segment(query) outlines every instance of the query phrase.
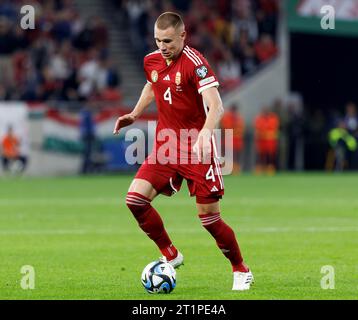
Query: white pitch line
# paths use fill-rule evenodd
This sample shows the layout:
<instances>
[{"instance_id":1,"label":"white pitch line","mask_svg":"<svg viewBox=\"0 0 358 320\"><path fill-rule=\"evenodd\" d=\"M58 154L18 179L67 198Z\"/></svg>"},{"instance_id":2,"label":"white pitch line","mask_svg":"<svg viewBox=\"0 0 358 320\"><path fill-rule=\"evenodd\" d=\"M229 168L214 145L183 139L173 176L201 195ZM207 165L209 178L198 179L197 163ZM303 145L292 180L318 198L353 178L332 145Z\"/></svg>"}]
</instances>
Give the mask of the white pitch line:
<instances>
[{"instance_id":1,"label":"white pitch line","mask_svg":"<svg viewBox=\"0 0 358 320\"><path fill-rule=\"evenodd\" d=\"M0 236L13 235L83 235L96 234L100 235L113 234L121 235L126 234L133 234L133 230L120 230L119 226L118 229L103 229L95 230L73 229L75 230L67 229L41 230L0 230ZM299 233L313 233L326 232L330 233L339 232L358 232L358 227L348 227L312 227L300 228L278 227L247 228L238 228L237 233L290 233L294 232ZM168 232L178 233L182 234L195 233L199 233L203 231L199 224L197 228L181 229L176 229L168 228Z\"/></svg>"},{"instance_id":2,"label":"white pitch line","mask_svg":"<svg viewBox=\"0 0 358 320\"><path fill-rule=\"evenodd\" d=\"M18 199L4 198L0 198L0 206L7 206L11 207L16 206L26 206L30 205L35 206L46 206L50 205L65 206L77 206L100 205L110 205L117 206L125 203L125 198L121 197L115 198L111 197L105 198L33 198L29 199L23 198ZM297 198L275 199L253 198L237 198L239 199L224 198L222 201L223 204L232 204L244 206L315 206L326 207L347 205L348 199L334 199L330 198L318 199L305 199ZM179 199L174 197L169 199L165 198L158 198L153 201L153 205L170 206L186 206L189 204L195 204L195 198L189 198ZM349 207L358 207L358 199L349 199Z\"/></svg>"}]
</instances>

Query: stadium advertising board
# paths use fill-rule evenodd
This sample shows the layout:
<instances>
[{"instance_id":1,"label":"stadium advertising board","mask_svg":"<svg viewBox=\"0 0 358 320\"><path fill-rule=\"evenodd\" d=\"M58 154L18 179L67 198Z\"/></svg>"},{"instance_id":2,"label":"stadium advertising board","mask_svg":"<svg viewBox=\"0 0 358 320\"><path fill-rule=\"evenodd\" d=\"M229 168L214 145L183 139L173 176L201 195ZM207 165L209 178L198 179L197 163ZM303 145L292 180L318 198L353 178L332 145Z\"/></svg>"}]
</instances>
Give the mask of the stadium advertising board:
<instances>
[{"instance_id":1,"label":"stadium advertising board","mask_svg":"<svg viewBox=\"0 0 358 320\"><path fill-rule=\"evenodd\" d=\"M300 32L315 33L329 35L358 36L358 1L354 0L290 0L287 5L288 13L288 25L290 30L294 32ZM331 27L324 27L326 26L331 19Z\"/></svg>"}]
</instances>

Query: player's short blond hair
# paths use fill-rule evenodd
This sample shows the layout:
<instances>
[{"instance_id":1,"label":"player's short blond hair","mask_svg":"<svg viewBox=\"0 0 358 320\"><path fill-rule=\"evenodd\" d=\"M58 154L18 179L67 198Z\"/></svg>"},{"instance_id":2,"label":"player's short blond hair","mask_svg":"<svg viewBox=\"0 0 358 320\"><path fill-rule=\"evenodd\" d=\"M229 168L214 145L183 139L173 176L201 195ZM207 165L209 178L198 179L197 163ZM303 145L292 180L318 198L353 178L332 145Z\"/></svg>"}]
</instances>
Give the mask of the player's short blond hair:
<instances>
[{"instance_id":1,"label":"player's short blond hair","mask_svg":"<svg viewBox=\"0 0 358 320\"><path fill-rule=\"evenodd\" d=\"M157 19L155 23L155 24L158 29L165 30L170 27L172 27L176 30L180 28L184 28L184 23L180 15L176 13L172 12L163 12Z\"/></svg>"}]
</instances>

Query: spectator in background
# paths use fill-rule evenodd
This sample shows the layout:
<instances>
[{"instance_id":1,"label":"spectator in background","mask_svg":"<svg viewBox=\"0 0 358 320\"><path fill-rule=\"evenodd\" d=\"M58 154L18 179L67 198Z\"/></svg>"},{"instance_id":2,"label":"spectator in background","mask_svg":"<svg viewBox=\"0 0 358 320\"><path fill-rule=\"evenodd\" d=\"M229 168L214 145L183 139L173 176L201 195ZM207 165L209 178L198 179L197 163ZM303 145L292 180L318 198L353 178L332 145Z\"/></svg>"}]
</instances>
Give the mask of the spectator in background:
<instances>
[{"instance_id":1,"label":"spectator in background","mask_svg":"<svg viewBox=\"0 0 358 320\"><path fill-rule=\"evenodd\" d=\"M125 2L125 6L127 13L129 21L130 29L130 36L131 42L135 49L142 53L146 48L145 43L143 40L144 35L143 32L146 27L146 21L148 17L147 15L149 2L144 0L131 0Z\"/></svg>"},{"instance_id":2,"label":"spectator in background","mask_svg":"<svg viewBox=\"0 0 358 320\"><path fill-rule=\"evenodd\" d=\"M287 170L288 138L287 128L288 126L288 113L286 108L281 98L276 98L273 103L272 108L273 112L277 114L280 123L278 137L278 150L279 150L277 162L277 168L281 170Z\"/></svg>"},{"instance_id":3,"label":"spectator in background","mask_svg":"<svg viewBox=\"0 0 358 320\"><path fill-rule=\"evenodd\" d=\"M273 41L271 36L268 34L262 34L260 37L259 41L255 44L255 52L258 59L261 63L267 62L268 61L272 59L277 53L277 49Z\"/></svg>"},{"instance_id":4,"label":"spectator in background","mask_svg":"<svg viewBox=\"0 0 358 320\"><path fill-rule=\"evenodd\" d=\"M224 54L224 59L219 62L217 67L218 71L218 75L221 85L223 89L231 89L238 85L239 85L241 76L241 67L239 61L233 57L231 51L225 49Z\"/></svg>"},{"instance_id":5,"label":"spectator in background","mask_svg":"<svg viewBox=\"0 0 358 320\"><path fill-rule=\"evenodd\" d=\"M270 175L275 173L277 169L278 142L279 137L279 133L280 123L278 115L274 111L270 111L267 116L266 142L267 162L268 160L266 171Z\"/></svg>"},{"instance_id":6,"label":"spectator in background","mask_svg":"<svg viewBox=\"0 0 358 320\"><path fill-rule=\"evenodd\" d=\"M255 142L257 159L257 163L255 171L258 174L265 172L270 175L274 174L276 171L277 156L278 146L278 136L280 123L277 115L266 107L264 107L262 111L256 116L254 121L255 135Z\"/></svg>"},{"instance_id":7,"label":"spectator in background","mask_svg":"<svg viewBox=\"0 0 358 320\"><path fill-rule=\"evenodd\" d=\"M12 57L13 70L13 74L14 84L16 88L19 88L25 84L26 80L26 71L28 63L29 62L27 57L26 50L29 46L29 42L26 36L25 37L25 32L20 26L16 26L14 31L14 35L16 43L16 47Z\"/></svg>"},{"instance_id":8,"label":"spectator in background","mask_svg":"<svg viewBox=\"0 0 358 320\"><path fill-rule=\"evenodd\" d=\"M114 64L112 60L108 59L107 59L104 66L105 70L105 75L104 82L105 80L105 85L99 92L99 98L104 101L111 102L120 103L121 101L122 95L120 89L121 79L120 75L116 69Z\"/></svg>"},{"instance_id":9,"label":"spectator in background","mask_svg":"<svg viewBox=\"0 0 358 320\"><path fill-rule=\"evenodd\" d=\"M345 124L345 126L349 134L357 141L358 139L358 120L357 107L354 102L349 102L346 106L346 112L343 120ZM350 150L347 155L348 168L352 169L358 169L358 156L357 152Z\"/></svg>"},{"instance_id":10,"label":"spectator in background","mask_svg":"<svg viewBox=\"0 0 358 320\"><path fill-rule=\"evenodd\" d=\"M55 54L51 56L49 63L49 68L55 79L62 81L64 81L70 76L72 68L73 68L73 63L71 55L71 45L69 41L65 41L60 44L60 45Z\"/></svg>"},{"instance_id":11,"label":"spectator in background","mask_svg":"<svg viewBox=\"0 0 358 320\"><path fill-rule=\"evenodd\" d=\"M254 120L254 130L255 142L256 160L255 173L260 175L263 171L266 164L265 151L265 130L266 124L264 114L266 112L266 108L263 111L256 115L255 119Z\"/></svg>"},{"instance_id":12,"label":"spectator in background","mask_svg":"<svg viewBox=\"0 0 358 320\"><path fill-rule=\"evenodd\" d=\"M22 172L25 170L27 162L27 158L20 153L20 140L16 136L13 131L12 126L9 126L6 134L3 138L1 142L2 150L2 163L4 172L9 172L12 165L20 163L16 170Z\"/></svg>"},{"instance_id":13,"label":"spectator in background","mask_svg":"<svg viewBox=\"0 0 358 320\"><path fill-rule=\"evenodd\" d=\"M76 35L73 39L73 46L80 51L85 52L91 49L94 45L94 41L92 29L92 25L90 20L88 20L82 28L82 29L78 31Z\"/></svg>"},{"instance_id":14,"label":"spectator in background","mask_svg":"<svg viewBox=\"0 0 358 320\"><path fill-rule=\"evenodd\" d=\"M244 145L244 141L245 123L243 118L240 113L238 105L233 104L228 111L226 111L221 121L221 129L233 129L233 173L236 174L240 173L242 166L242 152Z\"/></svg>"},{"instance_id":15,"label":"spectator in background","mask_svg":"<svg viewBox=\"0 0 358 320\"><path fill-rule=\"evenodd\" d=\"M87 174L92 172L92 157L94 150L96 139L95 124L92 107L93 106L87 105L80 111L80 129L81 137L83 145L82 150L82 161L81 174Z\"/></svg>"},{"instance_id":16,"label":"spectator in background","mask_svg":"<svg viewBox=\"0 0 358 320\"><path fill-rule=\"evenodd\" d=\"M346 106L346 111L344 119L345 124L346 128L349 132L350 133L356 136L358 136L358 118L357 109L356 105L352 102L349 102Z\"/></svg>"},{"instance_id":17,"label":"spectator in background","mask_svg":"<svg viewBox=\"0 0 358 320\"><path fill-rule=\"evenodd\" d=\"M233 50L234 56L240 60L242 68L242 73L244 74L252 72L256 69L257 64L257 60L255 55L255 51L253 45L249 42L248 35L248 31L244 28L240 30L240 34L239 41L233 45Z\"/></svg>"},{"instance_id":18,"label":"spectator in background","mask_svg":"<svg viewBox=\"0 0 358 320\"><path fill-rule=\"evenodd\" d=\"M288 121L287 125L288 141L288 166L289 170L297 170L302 169L302 165L300 165L300 158L303 159L303 151L304 129L304 120L303 111L301 107L297 104L290 102L287 107L288 111Z\"/></svg>"},{"instance_id":19,"label":"spectator in background","mask_svg":"<svg viewBox=\"0 0 358 320\"><path fill-rule=\"evenodd\" d=\"M99 52L95 49L91 49L89 55L89 59L80 66L78 74L79 86L79 96L86 99L90 97L90 96L96 88L96 85L99 78L98 77L100 70ZM102 79L100 76L100 80Z\"/></svg>"},{"instance_id":20,"label":"spectator in background","mask_svg":"<svg viewBox=\"0 0 358 320\"><path fill-rule=\"evenodd\" d=\"M109 35L107 27L103 19L99 16L94 16L93 19L92 29L93 31L93 39L95 47L99 50L102 50L107 48L109 41Z\"/></svg>"},{"instance_id":21,"label":"spectator in background","mask_svg":"<svg viewBox=\"0 0 358 320\"><path fill-rule=\"evenodd\" d=\"M60 43L71 38L72 34L72 20L74 16L72 11L68 9L63 9L65 10L60 10L54 17L53 26L52 24L51 33L52 37L58 42Z\"/></svg>"},{"instance_id":22,"label":"spectator in background","mask_svg":"<svg viewBox=\"0 0 358 320\"><path fill-rule=\"evenodd\" d=\"M253 9L251 5L250 1L246 0L243 1L237 0L232 2L233 18L232 20L234 29L234 37L235 41L239 41L239 37L242 29L247 30L248 34L248 38L250 42L255 43L259 36L257 21L253 13Z\"/></svg>"},{"instance_id":23,"label":"spectator in background","mask_svg":"<svg viewBox=\"0 0 358 320\"><path fill-rule=\"evenodd\" d=\"M40 80L40 85L38 93L40 97L41 100L51 100L58 99L60 94L61 86L61 82L59 81L55 78L53 73L49 66L45 66L42 71L41 73Z\"/></svg>"},{"instance_id":24,"label":"spectator in background","mask_svg":"<svg viewBox=\"0 0 358 320\"><path fill-rule=\"evenodd\" d=\"M355 138L350 134L346 127L344 120L339 120L337 127L330 130L328 136L330 145L332 148L333 152L329 153L328 154L326 165L326 169L334 169L336 171L340 172L349 166L347 159L348 153L357 151L357 142Z\"/></svg>"},{"instance_id":25,"label":"spectator in background","mask_svg":"<svg viewBox=\"0 0 358 320\"><path fill-rule=\"evenodd\" d=\"M16 38L11 29L11 22L6 18L0 16L0 83L4 84L7 88L13 88L14 84L14 74L12 60L12 55L15 51L18 43Z\"/></svg>"},{"instance_id":26,"label":"spectator in background","mask_svg":"<svg viewBox=\"0 0 358 320\"><path fill-rule=\"evenodd\" d=\"M256 18L258 25L258 29L260 34L267 33L271 35L274 40L276 38L277 20L278 22L279 3L280 0L256 0L258 3L256 14Z\"/></svg>"}]
</instances>

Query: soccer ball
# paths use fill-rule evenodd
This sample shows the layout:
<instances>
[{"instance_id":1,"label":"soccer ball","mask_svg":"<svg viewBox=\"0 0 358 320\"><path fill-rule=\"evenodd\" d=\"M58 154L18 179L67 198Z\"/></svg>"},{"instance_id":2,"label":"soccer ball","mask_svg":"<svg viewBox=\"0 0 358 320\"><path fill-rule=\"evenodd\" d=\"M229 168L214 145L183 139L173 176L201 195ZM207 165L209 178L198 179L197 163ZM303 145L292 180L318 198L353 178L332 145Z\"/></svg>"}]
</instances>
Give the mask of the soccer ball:
<instances>
[{"instance_id":1,"label":"soccer ball","mask_svg":"<svg viewBox=\"0 0 358 320\"><path fill-rule=\"evenodd\" d=\"M167 294L173 291L176 285L176 272L172 265L168 263L164 260L160 260L149 263L145 268L142 273L141 277L141 281L146 291L151 294L156 293L163 293Z\"/></svg>"}]
</instances>

